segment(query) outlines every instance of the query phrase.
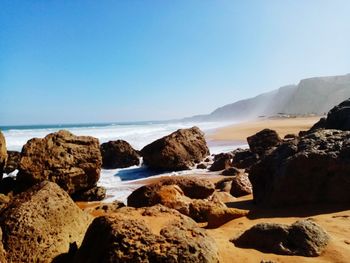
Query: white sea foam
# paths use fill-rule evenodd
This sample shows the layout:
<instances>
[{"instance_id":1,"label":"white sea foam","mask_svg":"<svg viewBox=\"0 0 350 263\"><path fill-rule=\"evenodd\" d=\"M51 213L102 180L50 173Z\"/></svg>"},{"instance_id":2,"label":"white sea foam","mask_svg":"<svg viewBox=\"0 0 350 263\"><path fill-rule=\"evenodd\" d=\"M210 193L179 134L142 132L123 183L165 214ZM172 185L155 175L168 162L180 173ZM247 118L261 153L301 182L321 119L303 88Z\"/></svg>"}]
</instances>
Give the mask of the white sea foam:
<instances>
[{"instance_id":1,"label":"white sea foam","mask_svg":"<svg viewBox=\"0 0 350 263\"><path fill-rule=\"evenodd\" d=\"M111 140L123 139L127 141L136 149L140 149L149 143L178 129L183 128L188 128L196 125L207 134L211 133L217 128L228 125L228 123L207 122L205 123L187 123L176 122L172 123L159 123L120 125L93 126L85 127L70 127L66 129L77 135L86 135L93 136L99 139L101 143ZM107 201L114 200L120 200L125 202L127 197L135 188L140 187L139 181L146 177L169 176L174 176L189 173L203 173L205 170L197 170L185 171L162 174L157 174L141 166L139 167L135 166L123 169L102 170L100 179L98 184L107 188ZM15 150L20 151L23 145L30 139L35 137L42 138L48 134L59 130L61 128L55 128L23 129L12 129L3 131L6 141L8 150ZM238 147L246 147L246 145L239 145L225 142L221 143L210 141L208 143L211 153L218 153L231 151ZM15 175L15 171L12 175Z\"/></svg>"}]
</instances>

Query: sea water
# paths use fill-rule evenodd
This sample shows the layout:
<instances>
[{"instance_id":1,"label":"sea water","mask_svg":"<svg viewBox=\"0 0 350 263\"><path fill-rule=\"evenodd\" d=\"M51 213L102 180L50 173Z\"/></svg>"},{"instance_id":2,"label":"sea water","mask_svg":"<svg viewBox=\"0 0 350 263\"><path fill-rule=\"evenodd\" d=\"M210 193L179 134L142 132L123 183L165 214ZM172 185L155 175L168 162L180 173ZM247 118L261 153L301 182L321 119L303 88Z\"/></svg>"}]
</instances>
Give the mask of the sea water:
<instances>
[{"instance_id":1,"label":"sea water","mask_svg":"<svg viewBox=\"0 0 350 263\"><path fill-rule=\"evenodd\" d=\"M197 126L208 135L213 132L218 128L228 125L230 123L218 122L203 122L199 123L181 122L134 122L132 123L115 123L93 124L44 125L24 126L6 126L0 127L6 139L7 149L12 150L20 151L25 143L32 138L43 138L48 134L62 129L66 129L76 135L84 135L96 137L102 143L107 141L120 139L125 140L131 144L135 149L139 150L153 141L181 128L189 128L193 126ZM141 165L122 169L102 170L99 185L106 187L108 196L107 201L116 200L125 201L126 197L136 188L140 186L140 181L147 177L168 176L172 176L190 173L204 173L204 170L195 169L190 171L170 172L161 174L152 171ZM218 153L231 151L238 147L245 147L245 145L240 145L233 142L217 142L208 140L208 145L211 153L215 154ZM16 171L10 175L16 175Z\"/></svg>"}]
</instances>

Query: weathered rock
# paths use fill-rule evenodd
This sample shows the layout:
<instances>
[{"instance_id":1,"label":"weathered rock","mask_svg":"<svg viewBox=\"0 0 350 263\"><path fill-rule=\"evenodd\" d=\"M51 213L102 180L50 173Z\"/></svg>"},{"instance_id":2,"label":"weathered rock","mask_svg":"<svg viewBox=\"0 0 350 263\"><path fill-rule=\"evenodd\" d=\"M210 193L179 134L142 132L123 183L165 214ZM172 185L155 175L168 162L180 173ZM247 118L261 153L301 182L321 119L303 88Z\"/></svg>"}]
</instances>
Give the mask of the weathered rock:
<instances>
[{"instance_id":1,"label":"weathered rock","mask_svg":"<svg viewBox=\"0 0 350 263\"><path fill-rule=\"evenodd\" d=\"M123 208L119 209L117 214L96 218L90 226L85 236L83 243L76 256L74 261L75 263L86 262L92 263L103 262L191 262L219 262L218 257L218 250L215 241L206 234L205 230L198 227L195 222L173 210L160 206L155 207L140 209Z\"/></svg>"},{"instance_id":2,"label":"weathered rock","mask_svg":"<svg viewBox=\"0 0 350 263\"><path fill-rule=\"evenodd\" d=\"M18 195L9 203L5 211L1 214L0 223L3 233L4 247L7 254L7 260L10 262L50 262L57 256L68 251L70 243L75 243L80 244L84 236L85 231L91 221L91 217L83 212L76 206L67 193L54 183L45 181L38 184Z\"/></svg>"},{"instance_id":3,"label":"weathered rock","mask_svg":"<svg viewBox=\"0 0 350 263\"><path fill-rule=\"evenodd\" d=\"M207 165L205 163L201 163L197 165L196 168L199 169L207 169Z\"/></svg>"},{"instance_id":4,"label":"weathered rock","mask_svg":"<svg viewBox=\"0 0 350 263\"><path fill-rule=\"evenodd\" d=\"M146 146L141 151L144 162L146 165L153 169L160 170L179 170L190 169L196 162L200 162L210 153L203 134L197 126L189 129L181 129L169 135L157 140Z\"/></svg>"},{"instance_id":5,"label":"weathered rock","mask_svg":"<svg viewBox=\"0 0 350 263\"><path fill-rule=\"evenodd\" d=\"M16 178L11 176L3 178L0 182L0 193L2 193L6 195L12 192L12 194L14 194L18 192L17 189Z\"/></svg>"},{"instance_id":6,"label":"weathered rock","mask_svg":"<svg viewBox=\"0 0 350 263\"><path fill-rule=\"evenodd\" d=\"M228 192L229 194L230 190L231 190L233 177L228 177L230 178L226 178L222 179L215 184L215 188L218 190L226 192Z\"/></svg>"},{"instance_id":7,"label":"weathered rock","mask_svg":"<svg viewBox=\"0 0 350 263\"><path fill-rule=\"evenodd\" d=\"M194 178L186 177L174 177L170 178L164 179L156 183L148 185L143 186L137 189L129 195L127 200L128 206L137 207L142 207L155 205L159 202L156 196L157 192L162 186L167 185L177 185L183 191L184 195L190 198L203 199L208 197L214 193L215 189L214 184L207 180L203 179Z\"/></svg>"},{"instance_id":8,"label":"weathered rock","mask_svg":"<svg viewBox=\"0 0 350 263\"><path fill-rule=\"evenodd\" d=\"M298 140L294 140L285 142L260 162L251 168L249 178L253 186L254 201L259 205L272 207L279 206L318 203L350 203L350 132L333 130L318 130L310 134L302 137Z\"/></svg>"},{"instance_id":9,"label":"weathered rock","mask_svg":"<svg viewBox=\"0 0 350 263\"><path fill-rule=\"evenodd\" d=\"M20 152L14 151L7 151L7 160L4 168L4 172L7 174L8 174L18 169L19 164L20 160Z\"/></svg>"},{"instance_id":10,"label":"weathered rock","mask_svg":"<svg viewBox=\"0 0 350 263\"><path fill-rule=\"evenodd\" d=\"M319 256L328 244L330 237L322 228L311 220L300 220L289 226L280 224L266 223L257 224L245 232L235 240L233 240L234 244L239 247L250 248L254 248L269 253L273 253L287 255L296 255L312 257Z\"/></svg>"},{"instance_id":11,"label":"weathered rock","mask_svg":"<svg viewBox=\"0 0 350 263\"><path fill-rule=\"evenodd\" d=\"M3 243L2 244L3 237L1 227L0 230L0 262L5 263L9 262L7 260L6 251L4 250Z\"/></svg>"},{"instance_id":12,"label":"weathered rock","mask_svg":"<svg viewBox=\"0 0 350 263\"><path fill-rule=\"evenodd\" d=\"M0 178L1 180L2 176L5 165L7 158L6 141L4 136L0 130Z\"/></svg>"},{"instance_id":13,"label":"weathered rock","mask_svg":"<svg viewBox=\"0 0 350 263\"><path fill-rule=\"evenodd\" d=\"M232 180L230 192L234 197L238 197L250 194L252 193L252 186L247 174L240 174L232 178Z\"/></svg>"},{"instance_id":14,"label":"weathered rock","mask_svg":"<svg viewBox=\"0 0 350 263\"><path fill-rule=\"evenodd\" d=\"M240 149L240 148L234 151L233 152L232 165L240 169L247 169L251 167L251 166L255 164L259 161L259 157L258 154L254 153L253 153L248 149Z\"/></svg>"},{"instance_id":15,"label":"weathered rock","mask_svg":"<svg viewBox=\"0 0 350 263\"><path fill-rule=\"evenodd\" d=\"M94 216L95 217L107 214L109 214L117 212L117 210L123 207L125 207L125 205L123 202L116 200L111 203L99 203L95 205L89 205L84 207L83 210L84 211Z\"/></svg>"},{"instance_id":16,"label":"weathered rock","mask_svg":"<svg viewBox=\"0 0 350 263\"><path fill-rule=\"evenodd\" d=\"M105 169L109 169L124 168L136 165L139 165L140 161L140 156L137 151L133 149L131 145L127 142L123 140L118 140L114 141L111 141L101 144L100 148L102 157L102 167Z\"/></svg>"},{"instance_id":17,"label":"weathered rock","mask_svg":"<svg viewBox=\"0 0 350 263\"><path fill-rule=\"evenodd\" d=\"M259 156L263 155L267 152L272 148L276 146L282 141L276 131L269 129L265 129L247 138L247 139L251 152L258 154Z\"/></svg>"},{"instance_id":18,"label":"weathered rock","mask_svg":"<svg viewBox=\"0 0 350 263\"><path fill-rule=\"evenodd\" d=\"M235 176L241 173L242 172L238 169L234 167L231 167L226 169L220 174L227 176Z\"/></svg>"},{"instance_id":19,"label":"weathered rock","mask_svg":"<svg viewBox=\"0 0 350 263\"><path fill-rule=\"evenodd\" d=\"M231 158L232 160L232 154L226 153L222 154L220 154L215 156L214 161L210 168L208 169L211 171L218 171L227 169L233 166L232 165Z\"/></svg>"},{"instance_id":20,"label":"weathered rock","mask_svg":"<svg viewBox=\"0 0 350 263\"><path fill-rule=\"evenodd\" d=\"M327 117L328 118L321 118L320 121L315 124L311 129L311 131L322 128L327 129L334 129L346 131L350 131L350 98L349 98L333 108L328 112Z\"/></svg>"},{"instance_id":21,"label":"weathered rock","mask_svg":"<svg viewBox=\"0 0 350 263\"><path fill-rule=\"evenodd\" d=\"M10 201L11 200L9 196L2 194L0 194L0 215L2 212L7 206ZM1 251L0 253L1 255Z\"/></svg>"},{"instance_id":22,"label":"weathered rock","mask_svg":"<svg viewBox=\"0 0 350 263\"><path fill-rule=\"evenodd\" d=\"M297 139L298 136L295 134L287 134L284 136L284 140L292 140Z\"/></svg>"},{"instance_id":23,"label":"weathered rock","mask_svg":"<svg viewBox=\"0 0 350 263\"><path fill-rule=\"evenodd\" d=\"M87 190L78 191L72 195L72 199L75 201L99 201L103 200L106 196L106 190L104 187L98 186L96 186Z\"/></svg>"},{"instance_id":24,"label":"weathered rock","mask_svg":"<svg viewBox=\"0 0 350 263\"><path fill-rule=\"evenodd\" d=\"M21 184L25 186L34 184L41 181L48 180L56 183L70 194L72 194L77 191L91 188L95 186L100 176L101 164L102 163L98 139L87 136L76 136L67 131L62 130L48 135L42 139L35 138L28 141L24 146L21 153L21 158L17 180Z\"/></svg>"}]
</instances>

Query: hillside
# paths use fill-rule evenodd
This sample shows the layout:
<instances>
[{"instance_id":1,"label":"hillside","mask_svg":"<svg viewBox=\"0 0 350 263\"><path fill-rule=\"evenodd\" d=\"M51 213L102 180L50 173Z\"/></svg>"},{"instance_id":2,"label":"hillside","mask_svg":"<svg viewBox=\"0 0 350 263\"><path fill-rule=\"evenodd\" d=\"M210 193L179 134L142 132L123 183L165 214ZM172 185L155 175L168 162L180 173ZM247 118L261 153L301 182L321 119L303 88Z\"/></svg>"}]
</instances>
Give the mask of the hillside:
<instances>
[{"instance_id":1,"label":"hillside","mask_svg":"<svg viewBox=\"0 0 350 263\"><path fill-rule=\"evenodd\" d=\"M234 103L226 105L215 110L211 113L207 115L202 115L186 118L186 120L199 121L206 121L235 120L255 118L262 116L271 116L279 114L299 115L310 114L315 114L320 115L330 110L333 106L350 97L350 74L345 75L326 77L318 77L301 80L298 85L291 85L285 86L273 91L261 94L255 97L238 101Z\"/></svg>"}]
</instances>

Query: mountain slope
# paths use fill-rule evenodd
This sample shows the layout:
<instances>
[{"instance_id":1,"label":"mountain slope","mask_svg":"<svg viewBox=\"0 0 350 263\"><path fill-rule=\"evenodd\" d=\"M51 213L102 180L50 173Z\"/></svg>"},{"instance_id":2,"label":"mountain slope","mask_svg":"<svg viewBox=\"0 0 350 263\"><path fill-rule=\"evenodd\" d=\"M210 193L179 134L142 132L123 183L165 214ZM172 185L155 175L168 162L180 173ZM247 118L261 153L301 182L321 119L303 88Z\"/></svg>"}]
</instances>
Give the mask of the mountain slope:
<instances>
[{"instance_id":1,"label":"mountain slope","mask_svg":"<svg viewBox=\"0 0 350 263\"><path fill-rule=\"evenodd\" d=\"M234 103L226 105L215 110L211 113L207 115L202 115L191 117L186 120L208 121L209 120L237 120L253 118L261 116L270 116L280 114L290 114L294 115L307 114L322 114L329 111L335 105L350 97L350 74L345 75L328 77L318 77L301 80L298 85L293 85L285 86L273 91L259 95L253 98L238 101Z\"/></svg>"}]
</instances>

